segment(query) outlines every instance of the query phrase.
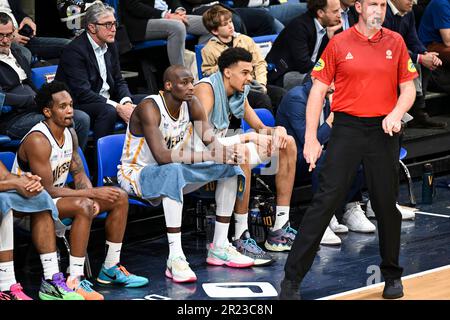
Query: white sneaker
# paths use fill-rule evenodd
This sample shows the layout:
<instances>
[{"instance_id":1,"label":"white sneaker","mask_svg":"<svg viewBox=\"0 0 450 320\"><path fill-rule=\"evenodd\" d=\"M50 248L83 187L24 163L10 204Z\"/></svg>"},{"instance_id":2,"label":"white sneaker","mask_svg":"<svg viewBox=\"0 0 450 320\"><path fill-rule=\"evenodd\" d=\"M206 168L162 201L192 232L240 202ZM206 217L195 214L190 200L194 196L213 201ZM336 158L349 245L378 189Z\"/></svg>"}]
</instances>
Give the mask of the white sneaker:
<instances>
[{"instance_id":1,"label":"white sneaker","mask_svg":"<svg viewBox=\"0 0 450 320\"><path fill-rule=\"evenodd\" d=\"M230 267L239 268L243 268L250 267L254 265L254 259L253 259L238 252L235 247L228 243L223 248L215 247L212 242L209 246L208 255L206 260L208 264L213 265L220 266L225 265Z\"/></svg>"},{"instance_id":2,"label":"white sneaker","mask_svg":"<svg viewBox=\"0 0 450 320\"><path fill-rule=\"evenodd\" d=\"M400 212L402 216L402 220L414 220L415 218L415 213L416 209L404 206L400 206L397 202L396 206L397 208Z\"/></svg>"},{"instance_id":3,"label":"white sneaker","mask_svg":"<svg viewBox=\"0 0 450 320\"><path fill-rule=\"evenodd\" d=\"M403 206L400 206L397 202L396 205L397 208L400 212L402 216L402 220L414 220L415 218L415 210L416 209ZM366 216L369 218L375 218L375 214L371 206L370 199L367 203L366 212Z\"/></svg>"},{"instance_id":4,"label":"white sneaker","mask_svg":"<svg viewBox=\"0 0 450 320\"><path fill-rule=\"evenodd\" d=\"M191 269L188 262L187 262L185 257L179 256L178 257L168 258L167 263L167 267L165 273L166 276L171 279L175 282L181 283L186 282L194 282L198 279L195 274Z\"/></svg>"},{"instance_id":5,"label":"white sneaker","mask_svg":"<svg viewBox=\"0 0 450 320\"><path fill-rule=\"evenodd\" d=\"M321 240L320 244L323 245L340 245L341 243L341 239L329 228L331 227L327 227Z\"/></svg>"},{"instance_id":6,"label":"white sneaker","mask_svg":"<svg viewBox=\"0 0 450 320\"><path fill-rule=\"evenodd\" d=\"M347 233L348 231L348 227L342 224L340 224L334 214L329 224L329 228L335 233Z\"/></svg>"},{"instance_id":7,"label":"white sneaker","mask_svg":"<svg viewBox=\"0 0 450 320\"><path fill-rule=\"evenodd\" d=\"M356 232L369 233L374 232L376 229L375 225L370 222L367 218L359 203L360 202L351 202L346 205L345 210L346 210L343 216L343 223L347 226L349 230Z\"/></svg>"}]
</instances>

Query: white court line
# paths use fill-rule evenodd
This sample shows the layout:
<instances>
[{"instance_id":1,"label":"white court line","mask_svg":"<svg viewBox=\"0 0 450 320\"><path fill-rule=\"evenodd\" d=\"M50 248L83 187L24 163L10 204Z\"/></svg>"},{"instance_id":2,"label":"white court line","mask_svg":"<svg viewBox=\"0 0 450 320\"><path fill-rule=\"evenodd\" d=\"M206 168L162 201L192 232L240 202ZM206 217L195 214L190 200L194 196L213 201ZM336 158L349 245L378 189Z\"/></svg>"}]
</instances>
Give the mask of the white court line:
<instances>
[{"instance_id":1,"label":"white court line","mask_svg":"<svg viewBox=\"0 0 450 320\"><path fill-rule=\"evenodd\" d=\"M359 292L369 290L373 288L384 286L384 282L380 282L369 286L363 287L348 291L328 296L316 299L317 300L328 300ZM412 278L413 278L440 271L448 269L450 269L450 265L440 267L436 268L413 274L403 277L402 276L402 280L406 280Z\"/></svg>"},{"instance_id":2,"label":"white court line","mask_svg":"<svg viewBox=\"0 0 450 320\"><path fill-rule=\"evenodd\" d=\"M450 219L450 216L448 215L439 214L426 212L419 211L415 211L416 214L426 215L433 216L441 217Z\"/></svg>"}]
</instances>

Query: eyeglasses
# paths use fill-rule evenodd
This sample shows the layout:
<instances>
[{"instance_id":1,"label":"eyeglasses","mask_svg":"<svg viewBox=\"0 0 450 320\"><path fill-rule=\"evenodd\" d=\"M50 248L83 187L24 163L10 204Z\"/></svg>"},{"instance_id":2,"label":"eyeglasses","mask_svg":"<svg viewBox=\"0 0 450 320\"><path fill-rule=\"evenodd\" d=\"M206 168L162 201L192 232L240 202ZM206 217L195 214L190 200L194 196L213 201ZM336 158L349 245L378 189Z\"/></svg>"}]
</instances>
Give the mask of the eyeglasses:
<instances>
[{"instance_id":1,"label":"eyeglasses","mask_svg":"<svg viewBox=\"0 0 450 320\"><path fill-rule=\"evenodd\" d=\"M11 40L15 37L14 33L10 33L6 34L0 33L0 41L1 41L5 38L9 39L7 40Z\"/></svg>"},{"instance_id":2,"label":"eyeglasses","mask_svg":"<svg viewBox=\"0 0 450 320\"><path fill-rule=\"evenodd\" d=\"M107 30L111 30L113 27L113 26L117 28L118 26L118 25L117 21L113 22L99 23L95 23L95 25L97 25L104 26Z\"/></svg>"}]
</instances>

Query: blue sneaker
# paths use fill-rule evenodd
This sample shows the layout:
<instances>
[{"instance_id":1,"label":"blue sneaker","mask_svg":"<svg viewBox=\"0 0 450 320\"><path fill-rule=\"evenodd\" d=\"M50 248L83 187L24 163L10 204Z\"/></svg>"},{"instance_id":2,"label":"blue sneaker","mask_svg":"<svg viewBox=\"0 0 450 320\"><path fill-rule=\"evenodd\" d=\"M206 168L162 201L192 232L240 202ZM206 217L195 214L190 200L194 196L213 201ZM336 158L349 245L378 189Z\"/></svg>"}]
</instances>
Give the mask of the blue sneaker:
<instances>
[{"instance_id":1,"label":"blue sneaker","mask_svg":"<svg viewBox=\"0 0 450 320\"><path fill-rule=\"evenodd\" d=\"M289 222L286 223L282 228L275 231L271 228L268 233L266 241L264 245L267 250L272 251L278 252L285 251L290 251L292 247L294 241L297 234L297 232L295 229L291 228Z\"/></svg>"},{"instance_id":2,"label":"blue sneaker","mask_svg":"<svg viewBox=\"0 0 450 320\"><path fill-rule=\"evenodd\" d=\"M239 239L233 241L233 245L236 247L237 251L244 255L254 259L254 266L263 266L271 264L274 262L274 259L266 252L261 248L258 245L254 239L252 239L248 230L245 230Z\"/></svg>"},{"instance_id":3,"label":"blue sneaker","mask_svg":"<svg viewBox=\"0 0 450 320\"><path fill-rule=\"evenodd\" d=\"M137 276L128 272L124 266L119 263L118 264L108 269L106 269L103 264L99 274L97 278L97 282L103 285L118 285L131 288L141 287L147 285L149 281L146 277Z\"/></svg>"}]
</instances>

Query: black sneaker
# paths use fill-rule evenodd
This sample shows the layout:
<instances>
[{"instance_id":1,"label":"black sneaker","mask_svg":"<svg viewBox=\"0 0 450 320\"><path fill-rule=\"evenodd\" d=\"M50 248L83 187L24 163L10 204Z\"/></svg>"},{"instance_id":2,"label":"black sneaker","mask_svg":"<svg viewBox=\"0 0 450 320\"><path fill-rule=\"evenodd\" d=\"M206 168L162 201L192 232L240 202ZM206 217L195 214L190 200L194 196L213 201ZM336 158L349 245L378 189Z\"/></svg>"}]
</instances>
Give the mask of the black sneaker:
<instances>
[{"instance_id":1,"label":"black sneaker","mask_svg":"<svg viewBox=\"0 0 450 320\"><path fill-rule=\"evenodd\" d=\"M260 247L258 245L254 239L252 239L248 230L245 230L239 239L234 240L232 244L236 247L237 251L244 255L254 259L254 266L266 266L271 264L275 261L270 254L269 254Z\"/></svg>"},{"instance_id":2,"label":"black sneaker","mask_svg":"<svg viewBox=\"0 0 450 320\"><path fill-rule=\"evenodd\" d=\"M434 120L433 121L427 113L422 111L414 115L414 119L410 121L407 123L407 127L412 128L425 128L438 129L442 129L447 127L447 124L448 123Z\"/></svg>"},{"instance_id":3,"label":"black sneaker","mask_svg":"<svg viewBox=\"0 0 450 320\"><path fill-rule=\"evenodd\" d=\"M283 279L280 286L281 290L279 296L279 300L301 300L300 291L300 286L298 282L293 281L285 279Z\"/></svg>"},{"instance_id":4,"label":"black sneaker","mask_svg":"<svg viewBox=\"0 0 450 320\"><path fill-rule=\"evenodd\" d=\"M403 297L404 293L403 292L403 287L401 279L388 279L385 281L385 285L382 296L386 299L397 299Z\"/></svg>"}]
</instances>

